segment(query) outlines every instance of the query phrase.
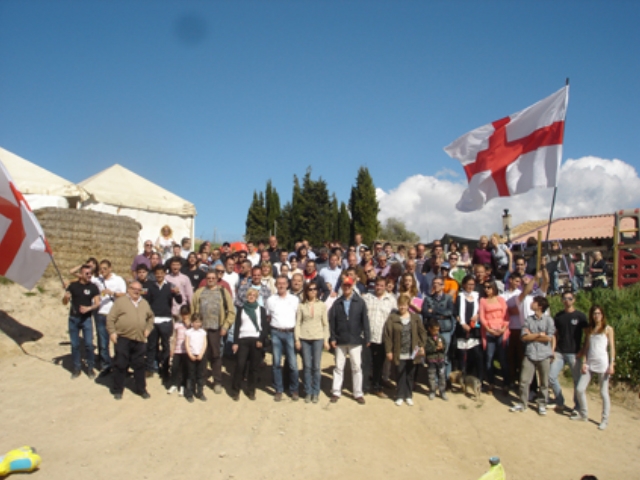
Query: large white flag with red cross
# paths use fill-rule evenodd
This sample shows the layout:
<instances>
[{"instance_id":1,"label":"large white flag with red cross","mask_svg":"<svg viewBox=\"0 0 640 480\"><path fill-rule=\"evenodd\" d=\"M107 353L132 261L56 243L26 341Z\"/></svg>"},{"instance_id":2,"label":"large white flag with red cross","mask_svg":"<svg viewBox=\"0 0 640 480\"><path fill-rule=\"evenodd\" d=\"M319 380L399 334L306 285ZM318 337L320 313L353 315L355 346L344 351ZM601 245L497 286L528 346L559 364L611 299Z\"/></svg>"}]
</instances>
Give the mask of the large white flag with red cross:
<instances>
[{"instance_id":1,"label":"large white flag with red cross","mask_svg":"<svg viewBox=\"0 0 640 480\"><path fill-rule=\"evenodd\" d=\"M568 101L569 86L565 86L554 94L519 112L478 128L462 136L444 148L445 152L462 163L469 182L468 186L456 206L458 210L466 212L480 210L491 198L517 195L536 188L557 186L562 154L564 123Z\"/></svg>"},{"instance_id":2,"label":"large white flag with red cross","mask_svg":"<svg viewBox=\"0 0 640 480\"><path fill-rule=\"evenodd\" d=\"M50 261L51 250L38 221L21 193L15 186L10 175L2 163L0 161L0 275L5 277L31 290L42 276Z\"/></svg>"}]
</instances>

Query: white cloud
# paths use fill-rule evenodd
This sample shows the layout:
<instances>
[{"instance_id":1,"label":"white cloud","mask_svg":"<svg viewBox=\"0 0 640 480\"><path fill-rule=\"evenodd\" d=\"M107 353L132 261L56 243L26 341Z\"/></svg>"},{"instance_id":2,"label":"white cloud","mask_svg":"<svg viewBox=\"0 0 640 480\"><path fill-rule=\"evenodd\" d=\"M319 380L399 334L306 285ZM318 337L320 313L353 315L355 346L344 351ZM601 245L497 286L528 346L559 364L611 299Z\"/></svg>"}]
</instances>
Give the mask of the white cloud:
<instances>
[{"instance_id":1,"label":"white cloud","mask_svg":"<svg viewBox=\"0 0 640 480\"><path fill-rule=\"evenodd\" d=\"M452 175L445 169L434 176L414 175L403 181L398 187L387 192L377 188L377 196L380 206L379 220L383 222L391 216L405 221L409 229L418 233L423 241L430 241L447 233L475 238L481 235L503 230L501 216L506 207L511 213L513 226L528 220L548 219L553 189L536 189L515 197L493 199L480 211L468 213L458 212L455 207L467 184L466 180L456 181L443 178ZM640 207L640 178L634 167L618 159L610 160L589 156L564 162L561 168L554 218L611 213L620 209Z\"/></svg>"}]
</instances>

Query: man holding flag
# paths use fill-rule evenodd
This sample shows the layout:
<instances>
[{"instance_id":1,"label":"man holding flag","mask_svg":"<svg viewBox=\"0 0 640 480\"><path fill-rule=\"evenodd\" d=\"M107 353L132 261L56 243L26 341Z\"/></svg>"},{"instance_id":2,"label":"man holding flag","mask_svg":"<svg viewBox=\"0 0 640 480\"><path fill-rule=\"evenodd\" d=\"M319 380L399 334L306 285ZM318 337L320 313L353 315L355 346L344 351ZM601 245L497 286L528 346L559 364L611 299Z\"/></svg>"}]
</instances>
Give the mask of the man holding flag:
<instances>
[{"instance_id":1,"label":"man holding flag","mask_svg":"<svg viewBox=\"0 0 640 480\"><path fill-rule=\"evenodd\" d=\"M558 176L562 155L562 148L564 128L569 89L567 85L552 95L519 112L478 128L460 137L444 149L447 154L462 163L469 182L468 187L455 207L460 211L469 212L481 209L488 201L496 197L514 196L536 188L557 186Z\"/></svg>"}]
</instances>

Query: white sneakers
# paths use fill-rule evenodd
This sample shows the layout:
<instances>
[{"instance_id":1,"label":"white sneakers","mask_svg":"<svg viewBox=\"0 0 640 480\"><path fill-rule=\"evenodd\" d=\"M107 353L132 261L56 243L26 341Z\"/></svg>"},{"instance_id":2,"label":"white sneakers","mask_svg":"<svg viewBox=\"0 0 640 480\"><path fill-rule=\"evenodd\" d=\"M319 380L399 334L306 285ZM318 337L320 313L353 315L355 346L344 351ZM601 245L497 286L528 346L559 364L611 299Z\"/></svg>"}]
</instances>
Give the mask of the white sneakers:
<instances>
[{"instance_id":1,"label":"white sneakers","mask_svg":"<svg viewBox=\"0 0 640 480\"><path fill-rule=\"evenodd\" d=\"M400 398L395 401L395 405L397 406L401 406L405 401L408 406L413 406L414 404L414 403L412 399L413 398L401 399Z\"/></svg>"},{"instance_id":2,"label":"white sneakers","mask_svg":"<svg viewBox=\"0 0 640 480\"><path fill-rule=\"evenodd\" d=\"M176 386L172 386L167 390L167 394L171 394L176 392L177 391L177 387Z\"/></svg>"},{"instance_id":3,"label":"white sneakers","mask_svg":"<svg viewBox=\"0 0 640 480\"><path fill-rule=\"evenodd\" d=\"M526 411L526 407L524 405L520 404L517 404L515 405L508 410L511 412L522 412Z\"/></svg>"},{"instance_id":4,"label":"white sneakers","mask_svg":"<svg viewBox=\"0 0 640 480\"><path fill-rule=\"evenodd\" d=\"M395 401L395 405L397 406L401 406L404 402L404 400L399 398Z\"/></svg>"},{"instance_id":5,"label":"white sneakers","mask_svg":"<svg viewBox=\"0 0 640 480\"><path fill-rule=\"evenodd\" d=\"M406 402L408 406L413 406L414 404L413 400L411 399L413 398L408 398L407 397Z\"/></svg>"},{"instance_id":6,"label":"white sneakers","mask_svg":"<svg viewBox=\"0 0 640 480\"><path fill-rule=\"evenodd\" d=\"M184 388L182 385L179 389L178 395L181 397L184 397Z\"/></svg>"},{"instance_id":7,"label":"white sneakers","mask_svg":"<svg viewBox=\"0 0 640 480\"><path fill-rule=\"evenodd\" d=\"M570 421L571 420L586 422L588 421L588 418L581 415L579 412L575 411L574 411L570 417Z\"/></svg>"}]
</instances>

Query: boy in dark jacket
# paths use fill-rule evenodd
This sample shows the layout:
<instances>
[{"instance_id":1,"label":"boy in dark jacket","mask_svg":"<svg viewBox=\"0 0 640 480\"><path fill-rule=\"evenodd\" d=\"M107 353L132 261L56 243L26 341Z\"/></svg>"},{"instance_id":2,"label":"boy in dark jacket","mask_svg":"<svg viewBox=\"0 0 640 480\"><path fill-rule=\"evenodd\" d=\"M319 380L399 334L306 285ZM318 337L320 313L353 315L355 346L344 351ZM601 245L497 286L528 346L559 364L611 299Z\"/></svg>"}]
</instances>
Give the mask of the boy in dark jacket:
<instances>
[{"instance_id":1,"label":"boy in dark jacket","mask_svg":"<svg viewBox=\"0 0 640 480\"><path fill-rule=\"evenodd\" d=\"M429 399L432 400L435 398L436 382L442 399L446 401L448 400L446 392L445 362L446 358L446 340L440 333L440 326L438 320L431 320L428 324L428 334L425 349L426 359L428 370L428 380L430 392Z\"/></svg>"}]
</instances>

